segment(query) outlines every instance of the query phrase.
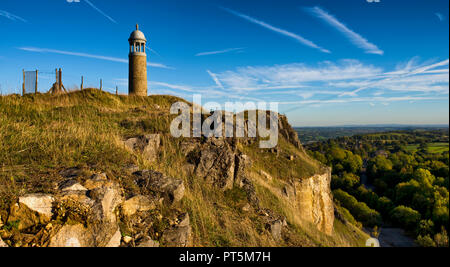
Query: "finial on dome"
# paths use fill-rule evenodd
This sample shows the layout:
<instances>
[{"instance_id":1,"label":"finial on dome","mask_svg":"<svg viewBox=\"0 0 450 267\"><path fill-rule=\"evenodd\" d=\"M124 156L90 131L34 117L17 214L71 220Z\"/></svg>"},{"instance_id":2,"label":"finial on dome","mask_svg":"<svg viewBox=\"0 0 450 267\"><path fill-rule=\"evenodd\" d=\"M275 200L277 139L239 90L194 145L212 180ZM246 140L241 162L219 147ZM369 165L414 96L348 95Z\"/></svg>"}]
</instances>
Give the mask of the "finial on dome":
<instances>
[{"instance_id":1,"label":"finial on dome","mask_svg":"<svg viewBox=\"0 0 450 267\"><path fill-rule=\"evenodd\" d=\"M139 30L139 26L140 25L136 24L136 30Z\"/></svg>"}]
</instances>

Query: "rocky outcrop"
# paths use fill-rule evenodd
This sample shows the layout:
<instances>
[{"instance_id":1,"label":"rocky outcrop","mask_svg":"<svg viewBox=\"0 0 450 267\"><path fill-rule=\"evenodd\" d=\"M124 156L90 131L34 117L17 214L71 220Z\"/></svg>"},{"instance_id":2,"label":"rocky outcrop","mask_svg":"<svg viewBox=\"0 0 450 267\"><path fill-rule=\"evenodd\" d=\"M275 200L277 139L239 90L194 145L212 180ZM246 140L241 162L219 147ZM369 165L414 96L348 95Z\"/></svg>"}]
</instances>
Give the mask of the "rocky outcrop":
<instances>
[{"instance_id":1,"label":"rocky outcrop","mask_svg":"<svg viewBox=\"0 0 450 267\"><path fill-rule=\"evenodd\" d=\"M169 177L166 176L161 173L149 170L145 170L143 171L139 171L134 174L136 178L136 184L142 189L144 193L149 194L153 192L159 194L160 197L164 198L164 202L170 205L172 205L180 201L183 197L185 192L185 188L183 180Z\"/></svg>"},{"instance_id":2,"label":"rocky outcrop","mask_svg":"<svg viewBox=\"0 0 450 267\"><path fill-rule=\"evenodd\" d=\"M147 161L153 162L157 160L159 148L161 142L161 138L160 134L147 134L147 135L131 138L124 141L124 145L129 149L134 152L141 153L144 159L149 160Z\"/></svg>"},{"instance_id":3,"label":"rocky outcrop","mask_svg":"<svg viewBox=\"0 0 450 267\"><path fill-rule=\"evenodd\" d=\"M117 221L116 211L119 205L123 202L122 191L119 185L115 182L107 179L106 174L97 174L85 182L84 186L80 185L72 188L82 190L64 190L64 186L61 193L56 196L57 203L56 208L57 216L60 220L70 222L54 229L49 246L54 247L104 247L119 246L121 237ZM72 184L66 181L62 184Z\"/></svg>"},{"instance_id":4,"label":"rocky outcrop","mask_svg":"<svg viewBox=\"0 0 450 267\"><path fill-rule=\"evenodd\" d=\"M278 127L279 129L279 134L283 137L289 142L298 148L303 150L303 146L302 146L297 133L291 126L288 121L286 116L284 115L279 115Z\"/></svg>"},{"instance_id":5,"label":"rocky outcrop","mask_svg":"<svg viewBox=\"0 0 450 267\"><path fill-rule=\"evenodd\" d=\"M201 149L196 170L196 175L200 178L205 179L207 182L224 190L230 189L233 187L235 175L235 167L236 153L224 139L212 139Z\"/></svg>"},{"instance_id":6,"label":"rocky outcrop","mask_svg":"<svg viewBox=\"0 0 450 267\"><path fill-rule=\"evenodd\" d=\"M297 207L300 218L307 222L313 223L321 231L329 235L333 234L334 214L334 206L330 187L331 179L331 170L328 170L326 173L308 178L294 181L293 190L289 189L286 190L286 197L293 201L294 205Z\"/></svg>"},{"instance_id":7,"label":"rocky outcrop","mask_svg":"<svg viewBox=\"0 0 450 267\"><path fill-rule=\"evenodd\" d=\"M190 218L188 213L186 213L181 215L178 219L179 223L176 224L168 229L165 230L163 234L162 239L165 245L169 247L187 247L191 245L192 241L191 233Z\"/></svg>"}]
</instances>

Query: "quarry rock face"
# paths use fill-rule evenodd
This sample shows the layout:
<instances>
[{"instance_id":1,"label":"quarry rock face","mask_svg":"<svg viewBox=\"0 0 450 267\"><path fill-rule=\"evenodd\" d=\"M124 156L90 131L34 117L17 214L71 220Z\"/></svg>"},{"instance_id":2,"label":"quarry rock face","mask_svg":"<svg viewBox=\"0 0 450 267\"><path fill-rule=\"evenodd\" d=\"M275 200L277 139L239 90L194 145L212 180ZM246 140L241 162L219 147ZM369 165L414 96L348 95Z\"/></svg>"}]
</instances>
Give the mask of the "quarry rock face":
<instances>
[{"instance_id":1,"label":"quarry rock face","mask_svg":"<svg viewBox=\"0 0 450 267\"><path fill-rule=\"evenodd\" d=\"M294 181L295 196L289 198L293 200L299 212L299 215L304 221L312 223L321 231L329 235L333 234L334 214L334 207L332 195L330 187L331 179L331 170L328 170L326 173L308 178Z\"/></svg>"}]
</instances>

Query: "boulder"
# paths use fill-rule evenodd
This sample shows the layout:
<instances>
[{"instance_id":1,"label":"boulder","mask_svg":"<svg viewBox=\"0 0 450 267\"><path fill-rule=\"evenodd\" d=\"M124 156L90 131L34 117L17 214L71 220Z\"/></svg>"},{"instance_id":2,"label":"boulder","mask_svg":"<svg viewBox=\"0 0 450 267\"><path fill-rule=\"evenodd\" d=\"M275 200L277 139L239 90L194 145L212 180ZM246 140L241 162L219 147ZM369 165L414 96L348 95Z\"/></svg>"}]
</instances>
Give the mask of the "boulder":
<instances>
[{"instance_id":1,"label":"boulder","mask_svg":"<svg viewBox=\"0 0 450 267\"><path fill-rule=\"evenodd\" d=\"M272 221L269 225L270 231L272 235L275 240L281 240L282 236L281 233L282 235L283 222L280 220L274 220L276 221Z\"/></svg>"},{"instance_id":2,"label":"boulder","mask_svg":"<svg viewBox=\"0 0 450 267\"><path fill-rule=\"evenodd\" d=\"M192 241L191 238L191 230L189 214L185 213L180 216L178 224L167 229L163 232L162 239L165 245L169 247L185 247L190 246Z\"/></svg>"},{"instance_id":3,"label":"boulder","mask_svg":"<svg viewBox=\"0 0 450 267\"><path fill-rule=\"evenodd\" d=\"M161 143L161 138L160 134L147 134L147 135L131 138L124 141L124 145L129 149L134 152L141 153L144 158L145 159L151 162L153 162L157 159L158 155L158 151Z\"/></svg>"},{"instance_id":4,"label":"boulder","mask_svg":"<svg viewBox=\"0 0 450 267\"><path fill-rule=\"evenodd\" d=\"M53 216L52 209L53 204L54 200L55 200L53 196L46 194L30 194L19 198L19 203L26 205L27 207L41 215L50 218Z\"/></svg>"},{"instance_id":5,"label":"boulder","mask_svg":"<svg viewBox=\"0 0 450 267\"><path fill-rule=\"evenodd\" d=\"M149 134L144 136L145 140L145 145L142 154L144 158L145 159L151 162L153 162L157 160L158 156L158 152L160 145L161 141L161 137L160 134Z\"/></svg>"},{"instance_id":6,"label":"boulder","mask_svg":"<svg viewBox=\"0 0 450 267\"><path fill-rule=\"evenodd\" d=\"M61 228L57 233L57 234L52 237L50 241L49 247L95 247L95 242L94 238L89 230L79 223L75 225L66 225Z\"/></svg>"},{"instance_id":7,"label":"boulder","mask_svg":"<svg viewBox=\"0 0 450 267\"><path fill-rule=\"evenodd\" d=\"M151 210L155 208L156 206L154 202L147 197L145 196L139 195L126 200L122 205L122 213L126 216L131 216L137 213L138 212L143 212Z\"/></svg>"},{"instance_id":8,"label":"boulder","mask_svg":"<svg viewBox=\"0 0 450 267\"><path fill-rule=\"evenodd\" d=\"M63 181L59 184L58 189L62 191L87 191L87 189L76 181L76 180L71 179Z\"/></svg>"},{"instance_id":9,"label":"boulder","mask_svg":"<svg viewBox=\"0 0 450 267\"><path fill-rule=\"evenodd\" d=\"M140 188L144 190L147 193L155 192L160 194L164 199L165 202L171 205L180 201L183 197L185 192L185 188L184 183L181 179L171 178L165 176L161 173L149 170L143 170L135 173L136 178L136 182Z\"/></svg>"},{"instance_id":10,"label":"boulder","mask_svg":"<svg viewBox=\"0 0 450 267\"><path fill-rule=\"evenodd\" d=\"M54 199L51 195L41 194L32 194L20 197L18 203L13 204L10 209L10 213L8 219L8 223L16 225L18 230L24 230L41 224L45 224L49 222L53 215L52 209L53 205Z\"/></svg>"}]
</instances>

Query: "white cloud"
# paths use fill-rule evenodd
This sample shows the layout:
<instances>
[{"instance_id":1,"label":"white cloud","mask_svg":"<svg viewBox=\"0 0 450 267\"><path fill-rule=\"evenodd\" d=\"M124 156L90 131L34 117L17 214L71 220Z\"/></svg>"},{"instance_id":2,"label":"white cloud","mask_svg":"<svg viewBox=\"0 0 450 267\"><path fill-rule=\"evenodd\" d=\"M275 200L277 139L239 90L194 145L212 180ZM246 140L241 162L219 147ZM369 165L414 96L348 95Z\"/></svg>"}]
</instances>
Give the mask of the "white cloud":
<instances>
[{"instance_id":1,"label":"white cloud","mask_svg":"<svg viewBox=\"0 0 450 267\"><path fill-rule=\"evenodd\" d=\"M95 10L105 17L112 22L116 24L118 23L111 17L97 7L91 2L88 0L84 0L85 2Z\"/></svg>"},{"instance_id":2,"label":"white cloud","mask_svg":"<svg viewBox=\"0 0 450 267\"><path fill-rule=\"evenodd\" d=\"M354 60L343 60L338 63L327 62L323 62L314 67L299 63L269 66L255 66L241 67L231 71L227 71L216 74L218 78L225 88L230 88L231 90L240 91L271 90L278 89L294 89L307 87L316 82L320 83L334 81L340 81L351 80L375 77L383 73L383 69L369 65L365 65L358 61Z\"/></svg>"},{"instance_id":3,"label":"white cloud","mask_svg":"<svg viewBox=\"0 0 450 267\"><path fill-rule=\"evenodd\" d=\"M1 16L13 21L17 21L18 20L22 22L27 22L26 20L18 16L3 10L0 10L0 16Z\"/></svg>"},{"instance_id":4,"label":"white cloud","mask_svg":"<svg viewBox=\"0 0 450 267\"><path fill-rule=\"evenodd\" d=\"M126 63L128 64L128 59L119 58L106 56L89 54L85 53L78 52L66 51L51 49L42 48L30 47L21 47L17 49L30 52L46 53L50 53L66 55L81 57L98 59L103 60L115 62ZM160 63L154 63L148 62L147 65L151 67L168 69L172 69L172 68Z\"/></svg>"},{"instance_id":5,"label":"white cloud","mask_svg":"<svg viewBox=\"0 0 450 267\"><path fill-rule=\"evenodd\" d=\"M366 51L366 53L382 55L385 53L375 45L371 43L365 38L359 34L348 28L345 24L341 22L336 18L319 7L315 7L313 8L309 8L307 9L310 13L323 20L330 25L343 34L354 44L358 47Z\"/></svg>"},{"instance_id":6,"label":"white cloud","mask_svg":"<svg viewBox=\"0 0 450 267\"><path fill-rule=\"evenodd\" d=\"M317 49L325 53L330 53L330 51L321 47L317 45L311 41L299 35L280 28L271 25L267 23L254 18L249 16L227 8L221 8L228 12L234 15L242 18L250 22L258 25L265 28L277 33L291 38L309 47Z\"/></svg>"},{"instance_id":7,"label":"white cloud","mask_svg":"<svg viewBox=\"0 0 450 267\"><path fill-rule=\"evenodd\" d=\"M364 90L372 88L382 88L390 84L400 82L406 78L409 77L421 74L424 74L436 68L449 65L449 59L442 61L433 64L420 67L411 70L398 73L394 73L394 75L390 76L381 80L375 81L365 82L366 84L359 88L350 92L345 93L340 96L349 95L356 96L356 94ZM447 83L448 88L448 76L446 75L439 74L435 76L428 76L428 79L444 83ZM423 82L427 80L427 76L422 76L416 81ZM410 83L409 86L416 86Z\"/></svg>"},{"instance_id":8,"label":"white cloud","mask_svg":"<svg viewBox=\"0 0 450 267\"><path fill-rule=\"evenodd\" d=\"M303 105L326 104L339 104L339 103L343 104L347 103L364 102L368 102L371 106L375 102L379 102L383 104L383 105L387 105L392 102L413 101L422 101L431 100L429 101L438 100L447 100L447 97L422 97L404 96L402 97L368 97L352 98L344 99L314 100L290 101L279 102L279 104L290 105L294 104Z\"/></svg>"},{"instance_id":9,"label":"white cloud","mask_svg":"<svg viewBox=\"0 0 450 267\"><path fill-rule=\"evenodd\" d=\"M227 48L229 49L219 50L217 51L203 52L196 54L196 56L203 56L214 55L227 53L237 51L241 51L245 48Z\"/></svg>"}]
</instances>

